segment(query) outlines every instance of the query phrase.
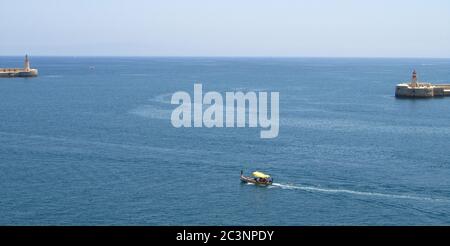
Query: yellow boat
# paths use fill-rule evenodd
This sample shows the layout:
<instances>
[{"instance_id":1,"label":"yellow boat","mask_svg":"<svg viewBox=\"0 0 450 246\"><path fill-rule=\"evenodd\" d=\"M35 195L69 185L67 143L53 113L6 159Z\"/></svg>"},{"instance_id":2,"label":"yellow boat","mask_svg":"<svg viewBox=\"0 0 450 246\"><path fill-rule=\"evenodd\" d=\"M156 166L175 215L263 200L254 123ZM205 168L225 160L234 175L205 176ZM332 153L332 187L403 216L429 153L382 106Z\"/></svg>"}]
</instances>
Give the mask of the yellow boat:
<instances>
[{"instance_id":1,"label":"yellow boat","mask_svg":"<svg viewBox=\"0 0 450 246\"><path fill-rule=\"evenodd\" d=\"M267 186L268 185L272 185L273 181L273 178L269 175L266 174L262 172L256 171L252 173L252 177L243 175L243 171L241 171L240 180L245 183L252 183L254 184Z\"/></svg>"}]
</instances>

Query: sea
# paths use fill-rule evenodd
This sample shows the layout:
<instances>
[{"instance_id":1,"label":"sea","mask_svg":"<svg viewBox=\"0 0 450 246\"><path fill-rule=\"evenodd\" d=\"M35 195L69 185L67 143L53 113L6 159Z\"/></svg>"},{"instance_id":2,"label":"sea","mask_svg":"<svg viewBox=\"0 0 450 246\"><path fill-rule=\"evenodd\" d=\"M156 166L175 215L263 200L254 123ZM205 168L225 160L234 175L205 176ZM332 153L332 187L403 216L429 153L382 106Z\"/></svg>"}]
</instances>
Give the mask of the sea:
<instances>
[{"instance_id":1,"label":"sea","mask_svg":"<svg viewBox=\"0 0 450 246\"><path fill-rule=\"evenodd\" d=\"M0 225L450 225L450 98L414 99L398 99L394 97L395 84L410 80L412 71L416 69L420 80L435 83L450 83L450 59L362 58L297 58L192 57L31 57L31 66L40 70L37 78L0 78ZM171 105L171 96L178 91L192 92L195 83L202 83L203 91L232 92L279 92L279 136L272 139L260 139L260 128L176 128L171 125L171 113L178 105ZM275 180L272 186L264 187L240 183L239 176L241 170L248 174L254 171L268 172ZM0 57L0 67L22 67L24 57Z\"/></svg>"}]
</instances>

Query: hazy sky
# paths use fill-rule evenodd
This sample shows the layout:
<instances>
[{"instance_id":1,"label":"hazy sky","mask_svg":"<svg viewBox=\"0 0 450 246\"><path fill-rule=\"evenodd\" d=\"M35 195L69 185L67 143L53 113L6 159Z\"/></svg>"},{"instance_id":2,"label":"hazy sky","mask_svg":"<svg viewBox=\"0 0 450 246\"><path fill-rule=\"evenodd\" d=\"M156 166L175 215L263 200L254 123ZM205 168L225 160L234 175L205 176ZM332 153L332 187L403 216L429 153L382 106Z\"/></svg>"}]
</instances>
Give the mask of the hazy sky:
<instances>
[{"instance_id":1,"label":"hazy sky","mask_svg":"<svg viewBox=\"0 0 450 246\"><path fill-rule=\"evenodd\" d=\"M201 56L301 56L352 57L450 57L450 1L446 0L254 0L121 0L0 0L1 11L0 16L0 55L82 55Z\"/></svg>"}]
</instances>

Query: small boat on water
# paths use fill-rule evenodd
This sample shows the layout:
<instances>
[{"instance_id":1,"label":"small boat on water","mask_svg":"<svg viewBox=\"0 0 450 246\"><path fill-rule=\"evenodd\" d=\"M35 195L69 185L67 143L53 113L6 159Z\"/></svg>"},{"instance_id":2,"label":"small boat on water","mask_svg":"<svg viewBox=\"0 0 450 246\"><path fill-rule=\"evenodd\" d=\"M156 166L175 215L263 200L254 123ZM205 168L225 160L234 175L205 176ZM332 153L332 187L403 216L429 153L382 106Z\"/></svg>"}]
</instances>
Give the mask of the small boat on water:
<instances>
[{"instance_id":1,"label":"small boat on water","mask_svg":"<svg viewBox=\"0 0 450 246\"><path fill-rule=\"evenodd\" d=\"M258 185L264 185L262 186L272 185L273 181L273 179L271 176L258 171L253 172L251 177L249 176L245 176L243 175L243 171L241 171L240 180L245 183L250 183Z\"/></svg>"}]
</instances>

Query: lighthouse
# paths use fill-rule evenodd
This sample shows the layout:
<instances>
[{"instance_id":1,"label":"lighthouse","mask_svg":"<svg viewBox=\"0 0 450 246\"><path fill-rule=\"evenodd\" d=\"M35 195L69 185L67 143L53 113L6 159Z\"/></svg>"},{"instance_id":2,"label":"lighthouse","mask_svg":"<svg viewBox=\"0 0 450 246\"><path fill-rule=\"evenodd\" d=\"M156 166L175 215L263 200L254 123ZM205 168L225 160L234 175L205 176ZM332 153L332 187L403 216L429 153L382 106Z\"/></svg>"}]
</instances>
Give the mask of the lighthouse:
<instances>
[{"instance_id":1,"label":"lighthouse","mask_svg":"<svg viewBox=\"0 0 450 246\"><path fill-rule=\"evenodd\" d=\"M22 68L0 68L0 77L34 77L38 76L38 69L31 68L28 55L26 55L24 61L24 67Z\"/></svg>"},{"instance_id":2,"label":"lighthouse","mask_svg":"<svg viewBox=\"0 0 450 246\"><path fill-rule=\"evenodd\" d=\"M416 70L413 70L411 83L411 87L416 87L418 86L417 79L417 75Z\"/></svg>"},{"instance_id":3,"label":"lighthouse","mask_svg":"<svg viewBox=\"0 0 450 246\"><path fill-rule=\"evenodd\" d=\"M24 66L24 70L25 72L29 72L30 70L30 65L28 55L25 56Z\"/></svg>"}]
</instances>

